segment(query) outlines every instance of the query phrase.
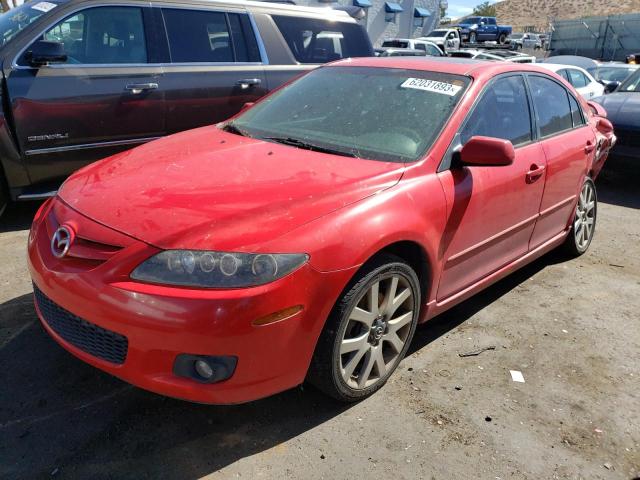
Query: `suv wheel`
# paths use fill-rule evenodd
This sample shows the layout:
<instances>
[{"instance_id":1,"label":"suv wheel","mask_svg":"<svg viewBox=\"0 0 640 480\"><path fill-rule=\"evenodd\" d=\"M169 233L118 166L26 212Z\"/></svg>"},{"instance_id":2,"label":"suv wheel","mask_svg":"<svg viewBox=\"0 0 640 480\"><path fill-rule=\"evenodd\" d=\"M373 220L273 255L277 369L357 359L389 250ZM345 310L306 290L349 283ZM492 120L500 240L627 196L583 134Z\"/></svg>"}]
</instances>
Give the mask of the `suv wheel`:
<instances>
[{"instance_id":1,"label":"suv wheel","mask_svg":"<svg viewBox=\"0 0 640 480\"><path fill-rule=\"evenodd\" d=\"M595 231L597 212L597 196L594 182L590 178L586 178L581 189L570 232L563 246L566 252L570 255L575 257L581 255L586 252L590 245Z\"/></svg>"},{"instance_id":2,"label":"suv wheel","mask_svg":"<svg viewBox=\"0 0 640 480\"><path fill-rule=\"evenodd\" d=\"M330 316L319 339L309 372L309 381L327 394L341 401L351 402L366 398L382 387L406 353L414 334L420 310L420 288L418 278L413 269L398 257L387 255L380 257L358 275L351 287L339 299Z\"/></svg>"}]
</instances>

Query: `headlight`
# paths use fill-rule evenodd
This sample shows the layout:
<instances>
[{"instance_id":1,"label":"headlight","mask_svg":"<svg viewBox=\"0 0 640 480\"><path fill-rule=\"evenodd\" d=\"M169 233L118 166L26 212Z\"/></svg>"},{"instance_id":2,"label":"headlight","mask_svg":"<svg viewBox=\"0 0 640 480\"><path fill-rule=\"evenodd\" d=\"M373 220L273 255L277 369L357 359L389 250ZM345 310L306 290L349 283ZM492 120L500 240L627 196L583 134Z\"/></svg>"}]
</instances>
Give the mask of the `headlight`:
<instances>
[{"instance_id":1,"label":"headlight","mask_svg":"<svg viewBox=\"0 0 640 480\"><path fill-rule=\"evenodd\" d=\"M154 283L207 288L233 288L255 286L268 283L286 275L305 263L309 257L305 254L255 254L206 251L178 250L168 250L157 254L140 264L131 274L131 279Z\"/></svg>"}]
</instances>

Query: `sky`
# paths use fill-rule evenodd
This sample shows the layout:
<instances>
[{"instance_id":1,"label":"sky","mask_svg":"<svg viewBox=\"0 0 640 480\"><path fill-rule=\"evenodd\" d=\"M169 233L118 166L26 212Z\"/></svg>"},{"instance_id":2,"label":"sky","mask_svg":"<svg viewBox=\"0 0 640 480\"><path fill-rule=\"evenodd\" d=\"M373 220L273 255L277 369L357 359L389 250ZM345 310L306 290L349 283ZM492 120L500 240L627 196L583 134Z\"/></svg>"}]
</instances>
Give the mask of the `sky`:
<instances>
[{"instance_id":1,"label":"sky","mask_svg":"<svg viewBox=\"0 0 640 480\"><path fill-rule=\"evenodd\" d=\"M453 19L467 15L471 14L474 7L483 2L485 0L449 0L449 3L447 11L447 16ZM495 3L495 0L491 0L491 3Z\"/></svg>"}]
</instances>

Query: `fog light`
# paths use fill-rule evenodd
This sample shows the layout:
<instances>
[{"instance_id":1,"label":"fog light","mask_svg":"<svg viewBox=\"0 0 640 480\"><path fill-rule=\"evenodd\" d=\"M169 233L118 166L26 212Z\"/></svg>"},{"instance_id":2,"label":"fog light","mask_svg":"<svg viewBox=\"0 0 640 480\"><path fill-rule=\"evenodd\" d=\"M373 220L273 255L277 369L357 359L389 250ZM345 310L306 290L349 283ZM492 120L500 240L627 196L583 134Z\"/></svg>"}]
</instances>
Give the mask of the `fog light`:
<instances>
[{"instance_id":1,"label":"fog light","mask_svg":"<svg viewBox=\"0 0 640 480\"><path fill-rule=\"evenodd\" d=\"M195 361L195 369L198 375L199 375L204 379L210 379L213 375L213 370L209 364L203 360L199 359Z\"/></svg>"}]
</instances>

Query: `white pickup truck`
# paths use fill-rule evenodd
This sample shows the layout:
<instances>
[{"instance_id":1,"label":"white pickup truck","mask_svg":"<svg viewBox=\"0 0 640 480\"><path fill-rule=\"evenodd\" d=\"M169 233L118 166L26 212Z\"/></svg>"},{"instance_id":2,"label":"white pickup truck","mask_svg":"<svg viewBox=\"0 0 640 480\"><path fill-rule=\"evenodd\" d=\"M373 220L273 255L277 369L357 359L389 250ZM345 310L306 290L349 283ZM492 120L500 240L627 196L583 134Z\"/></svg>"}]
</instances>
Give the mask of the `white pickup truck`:
<instances>
[{"instance_id":1,"label":"white pickup truck","mask_svg":"<svg viewBox=\"0 0 640 480\"><path fill-rule=\"evenodd\" d=\"M460 48L461 40L457 29L435 29L428 34L427 36L418 38L421 40L426 40L437 44L443 52L447 53L448 50L456 50Z\"/></svg>"}]
</instances>

